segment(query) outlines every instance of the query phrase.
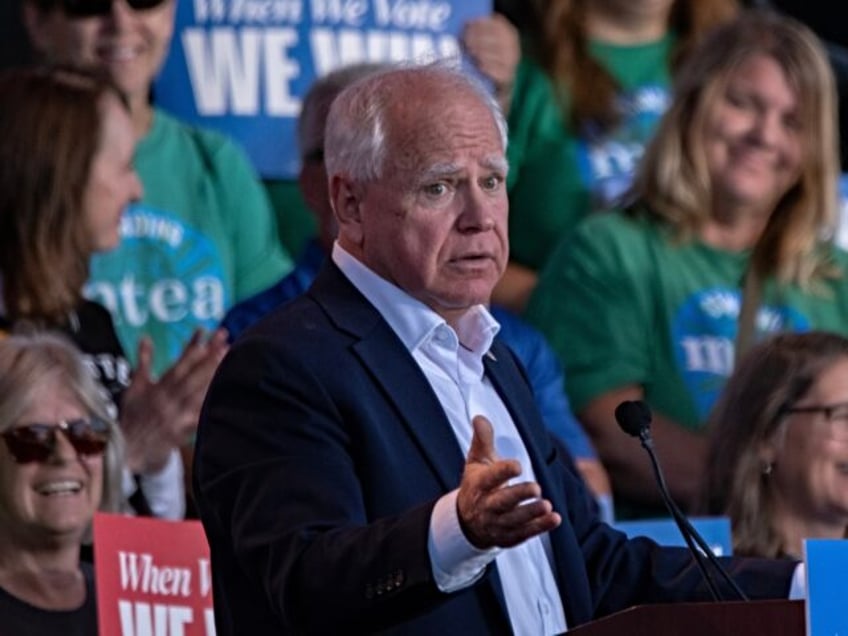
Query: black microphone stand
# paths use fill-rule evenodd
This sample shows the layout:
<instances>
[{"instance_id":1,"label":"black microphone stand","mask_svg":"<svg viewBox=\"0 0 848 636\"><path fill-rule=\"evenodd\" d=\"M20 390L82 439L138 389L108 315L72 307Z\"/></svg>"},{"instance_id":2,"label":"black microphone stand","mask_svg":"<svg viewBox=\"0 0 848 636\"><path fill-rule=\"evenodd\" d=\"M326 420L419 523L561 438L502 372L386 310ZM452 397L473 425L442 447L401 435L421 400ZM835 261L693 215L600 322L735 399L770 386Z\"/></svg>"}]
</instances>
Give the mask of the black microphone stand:
<instances>
[{"instance_id":1,"label":"black microphone stand","mask_svg":"<svg viewBox=\"0 0 848 636\"><path fill-rule=\"evenodd\" d=\"M739 600L748 601L748 597L726 571L701 535L696 530L671 497L653 446L653 441L650 431L650 410L644 402L633 402L629 404L624 402L616 410L616 418L624 431L639 438L642 446L648 453L661 495L666 506L694 557L714 600L724 600L715 582L707 567L705 556L733 591ZM634 422L634 418L640 421Z\"/></svg>"}]
</instances>

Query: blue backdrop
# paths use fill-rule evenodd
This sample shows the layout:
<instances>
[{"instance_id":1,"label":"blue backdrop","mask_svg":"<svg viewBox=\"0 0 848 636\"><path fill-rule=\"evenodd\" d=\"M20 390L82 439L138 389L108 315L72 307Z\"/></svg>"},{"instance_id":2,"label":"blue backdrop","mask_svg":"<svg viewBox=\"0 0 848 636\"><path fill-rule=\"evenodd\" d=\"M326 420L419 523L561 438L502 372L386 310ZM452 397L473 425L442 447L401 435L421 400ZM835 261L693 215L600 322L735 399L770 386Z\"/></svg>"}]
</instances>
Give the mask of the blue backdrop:
<instances>
[{"instance_id":1,"label":"blue backdrop","mask_svg":"<svg viewBox=\"0 0 848 636\"><path fill-rule=\"evenodd\" d=\"M262 176L268 178L295 178L299 167L295 130L302 98L315 78L350 63L429 59L459 54L458 36L467 20L491 13L492 0L180 0L177 6L176 27L168 60L154 87L156 104L187 121L225 132L238 140L245 148Z\"/></svg>"}]
</instances>

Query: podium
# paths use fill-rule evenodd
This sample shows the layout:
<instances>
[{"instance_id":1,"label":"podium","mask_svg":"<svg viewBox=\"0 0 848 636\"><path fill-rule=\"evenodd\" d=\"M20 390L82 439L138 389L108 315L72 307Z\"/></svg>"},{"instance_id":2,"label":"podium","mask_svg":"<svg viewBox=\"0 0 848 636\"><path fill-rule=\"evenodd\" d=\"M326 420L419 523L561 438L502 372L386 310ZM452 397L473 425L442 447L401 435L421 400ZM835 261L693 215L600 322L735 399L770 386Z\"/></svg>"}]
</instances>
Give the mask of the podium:
<instances>
[{"instance_id":1,"label":"podium","mask_svg":"<svg viewBox=\"0 0 848 636\"><path fill-rule=\"evenodd\" d=\"M771 636L805 636L805 620L804 601L768 600L769 601L680 603L635 606L568 631L569 636L669 636L722 636L736 634L767 634Z\"/></svg>"}]
</instances>

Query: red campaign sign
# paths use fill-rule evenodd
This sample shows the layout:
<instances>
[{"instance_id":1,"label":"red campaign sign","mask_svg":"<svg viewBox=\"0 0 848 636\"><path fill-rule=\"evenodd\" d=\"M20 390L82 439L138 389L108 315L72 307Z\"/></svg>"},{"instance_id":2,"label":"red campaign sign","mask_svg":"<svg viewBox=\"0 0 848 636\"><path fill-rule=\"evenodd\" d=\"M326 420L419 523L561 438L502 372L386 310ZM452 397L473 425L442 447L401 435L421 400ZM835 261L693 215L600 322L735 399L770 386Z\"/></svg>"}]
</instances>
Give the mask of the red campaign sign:
<instances>
[{"instance_id":1,"label":"red campaign sign","mask_svg":"<svg viewBox=\"0 0 848 636\"><path fill-rule=\"evenodd\" d=\"M94 519L94 552L99 628L99 636L215 636L209 546L199 521L183 521L177 522L110 514L98 513Z\"/></svg>"}]
</instances>

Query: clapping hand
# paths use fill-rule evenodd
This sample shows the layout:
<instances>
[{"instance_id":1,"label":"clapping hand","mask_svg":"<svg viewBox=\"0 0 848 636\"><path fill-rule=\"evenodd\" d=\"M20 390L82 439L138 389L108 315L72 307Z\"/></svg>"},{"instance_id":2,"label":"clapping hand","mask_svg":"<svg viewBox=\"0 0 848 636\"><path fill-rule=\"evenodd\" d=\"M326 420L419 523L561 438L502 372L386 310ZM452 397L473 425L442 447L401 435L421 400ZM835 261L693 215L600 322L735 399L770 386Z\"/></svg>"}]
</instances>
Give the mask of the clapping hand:
<instances>
[{"instance_id":1,"label":"clapping hand","mask_svg":"<svg viewBox=\"0 0 848 636\"><path fill-rule=\"evenodd\" d=\"M495 13L488 16L469 21L465 26L461 38L463 47L477 68L492 81L498 101L504 113L508 113L516 70L521 56L520 40L517 29L502 15Z\"/></svg>"},{"instance_id":2,"label":"clapping hand","mask_svg":"<svg viewBox=\"0 0 848 636\"><path fill-rule=\"evenodd\" d=\"M178 359L158 380L154 381L151 370L152 366L153 346L148 337L140 341L138 351L138 364L133 373L132 380L123 397L120 422L126 441L128 466L133 472L142 474L156 472L164 467L171 450L187 442L196 429L203 400L214 373L228 349L226 331L219 329L206 338L203 331L198 329L194 333Z\"/></svg>"}]
</instances>

